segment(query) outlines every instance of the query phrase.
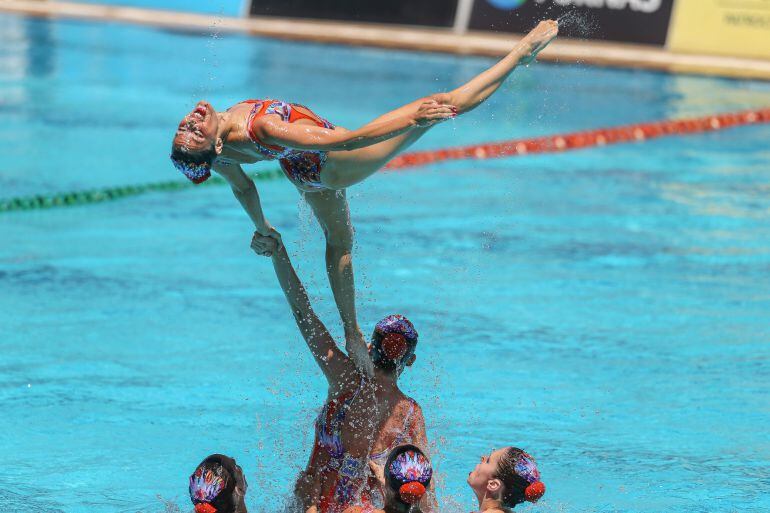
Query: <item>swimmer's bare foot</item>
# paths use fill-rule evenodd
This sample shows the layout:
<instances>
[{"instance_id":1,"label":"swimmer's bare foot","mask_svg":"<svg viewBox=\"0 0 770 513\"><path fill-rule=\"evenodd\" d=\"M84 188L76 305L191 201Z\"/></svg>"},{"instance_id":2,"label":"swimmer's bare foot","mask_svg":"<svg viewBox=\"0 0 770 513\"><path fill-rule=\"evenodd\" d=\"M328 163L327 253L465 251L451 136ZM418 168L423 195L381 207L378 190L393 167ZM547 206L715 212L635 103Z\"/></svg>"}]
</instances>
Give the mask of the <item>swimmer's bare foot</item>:
<instances>
[{"instance_id":1,"label":"swimmer's bare foot","mask_svg":"<svg viewBox=\"0 0 770 513\"><path fill-rule=\"evenodd\" d=\"M540 23L515 46L512 51L497 63L475 77L465 84L449 92L433 95L434 99L442 104L456 107L457 114L462 114L475 108L481 104L497 91L506 78L521 64L527 64L536 58L537 54L547 46L558 33L558 22L551 20L547 20Z\"/></svg>"},{"instance_id":2,"label":"swimmer's bare foot","mask_svg":"<svg viewBox=\"0 0 770 513\"><path fill-rule=\"evenodd\" d=\"M369 377L374 377L374 367L368 351L368 347L362 332L359 327L353 327L345 330L345 337L346 341L345 348L348 355L351 359L358 370Z\"/></svg>"},{"instance_id":3,"label":"swimmer's bare foot","mask_svg":"<svg viewBox=\"0 0 770 513\"><path fill-rule=\"evenodd\" d=\"M558 22L554 20L546 20L541 22L518 43L514 52L518 52L521 56L519 60L520 64L528 64L535 60L539 52L543 50L558 34Z\"/></svg>"}]
</instances>

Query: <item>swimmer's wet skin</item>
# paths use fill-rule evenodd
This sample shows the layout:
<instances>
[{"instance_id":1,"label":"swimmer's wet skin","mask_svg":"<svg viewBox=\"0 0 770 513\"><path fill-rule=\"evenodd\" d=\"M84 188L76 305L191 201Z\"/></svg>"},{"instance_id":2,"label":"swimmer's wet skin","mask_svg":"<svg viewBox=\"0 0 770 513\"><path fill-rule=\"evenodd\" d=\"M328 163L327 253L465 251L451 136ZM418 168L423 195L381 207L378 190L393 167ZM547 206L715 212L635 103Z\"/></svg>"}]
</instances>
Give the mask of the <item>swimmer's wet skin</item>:
<instances>
[{"instance_id":1,"label":"swimmer's wet skin","mask_svg":"<svg viewBox=\"0 0 770 513\"><path fill-rule=\"evenodd\" d=\"M407 442L427 448L425 423L420 406L398 388L398 378L403 371L414 363L418 334L411 322L401 315L390 315L376 324L368 353L375 370L373 377L366 377L338 347L333 338L314 311L303 285L297 276L284 247L278 245L275 239L255 233L251 247L259 254L271 254L276 275L302 335L328 382L327 398L315 425L316 436L308 465L298 478L294 494L303 511L312 508L321 513L340 513L353 503L373 508L381 504L383 491L373 479L371 468L381 467L392 449ZM426 498L425 511L434 510L435 498L430 493Z\"/></svg>"},{"instance_id":2,"label":"swimmer's wet skin","mask_svg":"<svg viewBox=\"0 0 770 513\"><path fill-rule=\"evenodd\" d=\"M430 486L433 474L433 470L430 460L419 447L408 444L393 448L387 456L387 460L382 467L375 471L375 476L384 491L384 503L382 509L376 509L366 505L358 505L347 508L343 513L384 513L385 511L403 513L421 513L423 509L421 502Z\"/></svg>"},{"instance_id":3,"label":"swimmer's wet skin","mask_svg":"<svg viewBox=\"0 0 770 513\"><path fill-rule=\"evenodd\" d=\"M280 243L280 235L265 218L254 182L243 171L241 165L277 159L287 177L305 196L324 231L326 238L326 264L330 283L345 331L346 349L355 365L370 377L374 372L362 333L356 319L354 278L351 257L353 233L344 189L367 178L416 141L434 125L476 108L494 93L518 65L530 63L558 33L558 23L550 20L542 22L518 43L505 58L464 85L448 93L440 93L419 99L383 115L354 131L333 125L302 105L275 100L250 100L234 105L224 112L218 112L207 102L201 101L180 122L173 140L171 158L177 169L195 183L204 182L214 170L228 181L236 198L252 220L258 233L275 238Z\"/></svg>"},{"instance_id":4,"label":"swimmer's wet skin","mask_svg":"<svg viewBox=\"0 0 770 513\"><path fill-rule=\"evenodd\" d=\"M512 509L517 505L524 502L537 502L545 493L545 484L541 481L539 472L534 458L522 450L515 447L507 447L502 449L494 450L490 454L481 456L479 464L469 473L467 481L477 497L480 513L487 511L491 513Z\"/></svg>"}]
</instances>

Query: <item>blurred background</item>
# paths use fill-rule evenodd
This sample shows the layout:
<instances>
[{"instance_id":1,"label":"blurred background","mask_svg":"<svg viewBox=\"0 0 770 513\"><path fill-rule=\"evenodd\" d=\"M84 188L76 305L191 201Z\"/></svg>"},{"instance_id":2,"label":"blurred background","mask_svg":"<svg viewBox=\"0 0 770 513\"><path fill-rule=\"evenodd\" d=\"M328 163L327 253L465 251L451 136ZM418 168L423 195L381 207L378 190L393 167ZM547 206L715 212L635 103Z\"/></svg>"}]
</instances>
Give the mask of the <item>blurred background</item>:
<instances>
[{"instance_id":1,"label":"blurred background","mask_svg":"<svg viewBox=\"0 0 770 513\"><path fill-rule=\"evenodd\" d=\"M89 0L89 3L132 6L232 16L263 16L382 23L450 28L457 32L480 31L526 32L540 19L568 16L573 20L562 27L561 36L586 39L645 44L665 48L674 52L682 52L770 58L770 7L765 0L459 0L372 0L365 2L354 0L111 0L105 1Z\"/></svg>"}]
</instances>

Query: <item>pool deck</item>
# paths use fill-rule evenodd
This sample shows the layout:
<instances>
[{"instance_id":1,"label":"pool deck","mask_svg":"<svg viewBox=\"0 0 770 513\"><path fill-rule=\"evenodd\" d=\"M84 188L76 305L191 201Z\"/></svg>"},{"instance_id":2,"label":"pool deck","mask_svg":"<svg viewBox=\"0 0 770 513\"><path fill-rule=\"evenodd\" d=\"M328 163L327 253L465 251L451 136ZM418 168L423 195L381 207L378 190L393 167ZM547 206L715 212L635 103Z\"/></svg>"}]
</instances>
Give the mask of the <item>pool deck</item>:
<instances>
[{"instance_id":1,"label":"pool deck","mask_svg":"<svg viewBox=\"0 0 770 513\"><path fill-rule=\"evenodd\" d=\"M206 33L231 32L284 39L414 50L495 57L505 55L520 35L482 32L455 33L450 29L263 17L238 18L126 7L37 0L1 0L0 12L40 17L55 17L140 24L170 29L200 31ZM582 63L600 66L639 68L659 71L753 79L770 80L770 60L691 54L673 53L660 48L622 43L562 39L555 41L540 56L540 60L567 63Z\"/></svg>"}]
</instances>

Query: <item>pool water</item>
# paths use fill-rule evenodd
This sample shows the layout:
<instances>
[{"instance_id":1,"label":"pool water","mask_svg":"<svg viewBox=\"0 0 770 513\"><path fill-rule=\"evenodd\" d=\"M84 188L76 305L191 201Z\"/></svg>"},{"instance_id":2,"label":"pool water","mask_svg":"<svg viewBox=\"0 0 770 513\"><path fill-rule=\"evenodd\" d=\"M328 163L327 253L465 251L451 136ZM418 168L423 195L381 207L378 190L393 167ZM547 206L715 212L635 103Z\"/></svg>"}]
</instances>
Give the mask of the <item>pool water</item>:
<instances>
[{"instance_id":1,"label":"pool water","mask_svg":"<svg viewBox=\"0 0 770 513\"><path fill-rule=\"evenodd\" d=\"M466 512L477 507L464 479L483 453L510 443L535 454L549 491L539 504L516 509L547 512L766 512L770 507L770 222L770 125L554 155L447 163L404 172L382 173L348 191L358 239L355 254L361 323L367 330L392 311L409 315L422 335L416 365L403 375L403 388L423 405L433 446L441 511ZM268 262L249 251L251 226L225 186L154 194L91 206L0 215L0 403L2 410L0 504L5 512L133 512L190 511L185 480L198 462L211 451L231 454L242 464L250 484L247 504L255 511L278 510L311 446L311 422L324 397L324 381L304 347ZM354 127L403 102L457 85L491 64L487 59L309 44L230 36L163 31L129 26L0 16L0 180L3 198L181 178L167 161L173 126L200 96L221 108L248 97L276 97L305 103L340 125ZM586 67L536 64L517 73L487 105L429 132L414 148L425 149L769 106L770 84ZM307 207L285 179L259 184L266 213L282 234L323 318L337 336L341 330L324 272L322 236Z\"/></svg>"}]
</instances>

